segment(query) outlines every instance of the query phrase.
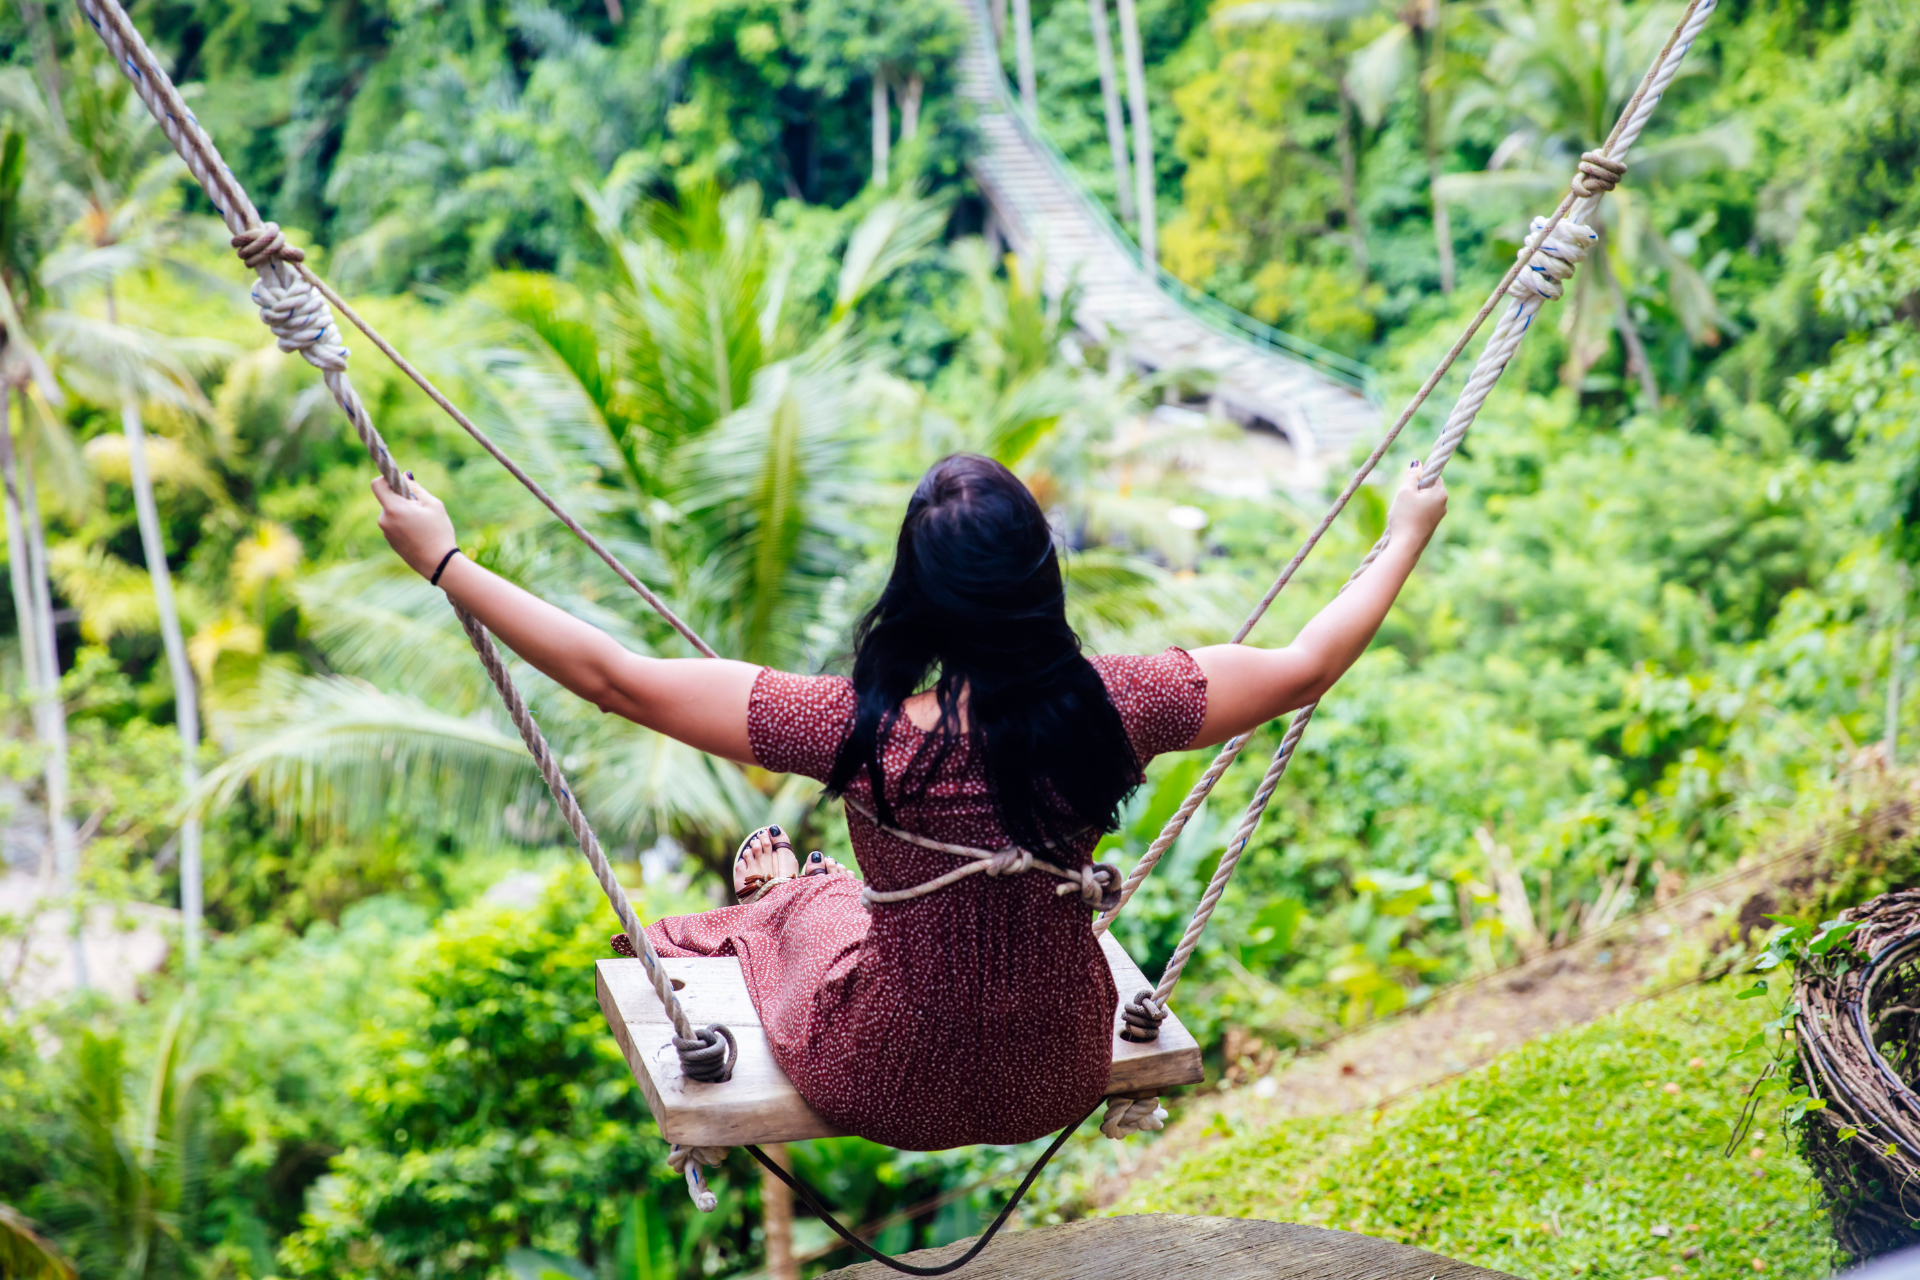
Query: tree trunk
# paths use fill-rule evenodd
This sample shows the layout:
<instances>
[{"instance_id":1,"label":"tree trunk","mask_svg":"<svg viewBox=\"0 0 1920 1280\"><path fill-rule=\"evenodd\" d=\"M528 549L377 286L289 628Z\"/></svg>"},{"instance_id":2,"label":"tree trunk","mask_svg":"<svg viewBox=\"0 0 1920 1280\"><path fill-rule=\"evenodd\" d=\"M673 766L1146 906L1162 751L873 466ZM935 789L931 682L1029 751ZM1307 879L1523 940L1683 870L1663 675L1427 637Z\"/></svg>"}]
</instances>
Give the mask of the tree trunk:
<instances>
[{"instance_id":1,"label":"tree trunk","mask_svg":"<svg viewBox=\"0 0 1920 1280\"><path fill-rule=\"evenodd\" d=\"M1152 139L1145 81L1143 53L1134 0L1117 0L1134 145L1134 173L1137 201L1137 237L1140 247L1143 267L1151 274L1157 267L1157 223Z\"/></svg>"},{"instance_id":2,"label":"tree trunk","mask_svg":"<svg viewBox=\"0 0 1920 1280\"><path fill-rule=\"evenodd\" d=\"M1033 54L1030 0L1012 0L1016 61L1016 73L1021 104L1030 121L1037 121L1037 89Z\"/></svg>"},{"instance_id":3,"label":"tree trunk","mask_svg":"<svg viewBox=\"0 0 1920 1280\"><path fill-rule=\"evenodd\" d=\"M1136 215L1127 150L1126 131L1118 87L1107 14L1104 0L1087 0L1101 87L1104 117L1115 178L1116 201L1122 223L1132 223Z\"/></svg>"},{"instance_id":4,"label":"tree trunk","mask_svg":"<svg viewBox=\"0 0 1920 1280\"><path fill-rule=\"evenodd\" d=\"M623 9L621 0L604 0L604 7L612 25L617 27L623 24Z\"/></svg>"},{"instance_id":5,"label":"tree trunk","mask_svg":"<svg viewBox=\"0 0 1920 1280\"><path fill-rule=\"evenodd\" d=\"M1455 260L1448 205L1437 192L1440 176L1440 160L1436 148L1429 142L1427 160L1430 185L1430 199L1439 273L1439 285L1443 294L1451 294L1455 284Z\"/></svg>"},{"instance_id":6,"label":"tree trunk","mask_svg":"<svg viewBox=\"0 0 1920 1280\"><path fill-rule=\"evenodd\" d=\"M799 1269L793 1253L793 1198L791 1189L769 1171L761 1170L761 1185L766 1275L772 1280L799 1280ZM768 1143L762 1148L770 1159L783 1169L791 1171L791 1158L784 1143Z\"/></svg>"},{"instance_id":7,"label":"tree trunk","mask_svg":"<svg viewBox=\"0 0 1920 1280\"><path fill-rule=\"evenodd\" d=\"M890 144L889 95L884 73L876 67L872 82L872 183L883 188L888 185L888 171Z\"/></svg>"},{"instance_id":8,"label":"tree trunk","mask_svg":"<svg viewBox=\"0 0 1920 1280\"><path fill-rule=\"evenodd\" d=\"M128 445L130 474L142 544L154 595L176 703L176 722L183 752L182 771L183 792L190 795L199 782L197 756L201 739L194 677L180 624L147 459L144 432L137 403L129 394L122 402L123 429ZM181 904L186 965L191 968L198 962L203 909L201 862L201 827L198 817L188 817L180 828Z\"/></svg>"},{"instance_id":9,"label":"tree trunk","mask_svg":"<svg viewBox=\"0 0 1920 1280\"><path fill-rule=\"evenodd\" d=\"M1626 351L1627 372L1638 375L1647 413L1657 411L1659 404L1659 390L1643 343L1633 325L1624 292L1612 271L1603 244L1594 251L1595 269L1605 282L1613 302L1617 329L1620 334Z\"/></svg>"},{"instance_id":10,"label":"tree trunk","mask_svg":"<svg viewBox=\"0 0 1920 1280\"><path fill-rule=\"evenodd\" d=\"M43 667L39 655L38 612L29 586L31 558L27 550L10 421L11 390L0 384L0 481L4 482L9 579L20 642L23 684L37 740L46 745L49 735L45 722L47 705L42 678ZM43 881L50 884L56 875L54 848L51 838L42 850L40 874ZM49 780L49 794L54 789Z\"/></svg>"},{"instance_id":11,"label":"tree trunk","mask_svg":"<svg viewBox=\"0 0 1920 1280\"><path fill-rule=\"evenodd\" d=\"M901 138L903 142L916 138L924 92L924 78L919 72L910 75L901 98Z\"/></svg>"},{"instance_id":12,"label":"tree trunk","mask_svg":"<svg viewBox=\"0 0 1920 1280\"><path fill-rule=\"evenodd\" d=\"M1007 20L1007 0L990 0L989 9L989 19L995 44L996 55L1000 51L1005 39Z\"/></svg>"},{"instance_id":13,"label":"tree trunk","mask_svg":"<svg viewBox=\"0 0 1920 1280\"><path fill-rule=\"evenodd\" d=\"M46 697L49 758L47 769L49 815L58 872L70 885L77 875L78 850L73 826L68 815L69 757L64 710L59 693L60 670L52 612L47 552L29 449L22 449L16 458L29 564L29 578L42 689Z\"/></svg>"},{"instance_id":14,"label":"tree trunk","mask_svg":"<svg viewBox=\"0 0 1920 1280\"><path fill-rule=\"evenodd\" d=\"M1430 85L1429 73L1436 72L1443 47L1440 4L1436 1L1419 8L1414 33L1419 60L1416 81L1424 155L1429 179L1430 209L1435 238L1440 290L1449 295L1455 286L1455 262L1449 208L1438 192L1441 170L1438 105Z\"/></svg>"},{"instance_id":15,"label":"tree trunk","mask_svg":"<svg viewBox=\"0 0 1920 1280\"><path fill-rule=\"evenodd\" d=\"M1353 107L1343 80L1339 85L1339 95L1336 140L1340 167L1343 210L1348 223L1349 239L1360 276L1364 282L1369 274L1369 260L1366 231L1357 203L1357 167L1350 122Z\"/></svg>"},{"instance_id":16,"label":"tree trunk","mask_svg":"<svg viewBox=\"0 0 1920 1280\"><path fill-rule=\"evenodd\" d=\"M24 594L27 613L21 620L22 629L32 631L32 646L23 645L23 658L30 650L34 670L31 685L39 711L35 722L47 755L43 768L54 879L70 892L77 888L79 853L77 836L68 814L69 757L64 710L59 693L59 667L47 574L47 557L29 451L14 452L10 423L0 435L0 468L5 474L10 524L16 513L24 536L10 551L11 572L27 576ZM70 939L75 985L80 990L90 986L83 939L84 905L74 901L74 930ZM16 563L24 550L25 564Z\"/></svg>"}]
</instances>

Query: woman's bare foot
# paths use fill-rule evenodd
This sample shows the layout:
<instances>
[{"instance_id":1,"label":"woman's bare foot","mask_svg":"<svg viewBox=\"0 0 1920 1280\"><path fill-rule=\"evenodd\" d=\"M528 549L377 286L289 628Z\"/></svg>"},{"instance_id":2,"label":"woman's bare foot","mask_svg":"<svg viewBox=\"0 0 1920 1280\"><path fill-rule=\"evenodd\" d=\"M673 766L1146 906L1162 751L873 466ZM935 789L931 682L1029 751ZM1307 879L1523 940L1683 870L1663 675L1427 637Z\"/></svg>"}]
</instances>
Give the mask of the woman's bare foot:
<instances>
[{"instance_id":1,"label":"woman's bare foot","mask_svg":"<svg viewBox=\"0 0 1920 1280\"><path fill-rule=\"evenodd\" d=\"M851 875L851 870L816 849L808 855L801 872L802 876L818 876Z\"/></svg>"},{"instance_id":2,"label":"woman's bare foot","mask_svg":"<svg viewBox=\"0 0 1920 1280\"><path fill-rule=\"evenodd\" d=\"M752 833L742 845L736 856L733 879L736 897L742 901L748 900L775 880L796 877L801 869L789 839L780 826L774 825Z\"/></svg>"}]
</instances>

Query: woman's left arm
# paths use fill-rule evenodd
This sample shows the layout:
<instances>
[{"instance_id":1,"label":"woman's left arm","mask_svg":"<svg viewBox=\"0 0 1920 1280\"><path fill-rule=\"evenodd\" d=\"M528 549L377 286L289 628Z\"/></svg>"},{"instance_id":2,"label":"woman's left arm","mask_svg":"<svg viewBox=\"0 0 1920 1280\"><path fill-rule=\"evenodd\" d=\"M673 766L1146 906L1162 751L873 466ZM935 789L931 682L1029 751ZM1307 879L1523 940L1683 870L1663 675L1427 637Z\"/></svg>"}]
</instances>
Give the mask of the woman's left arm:
<instances>
[{"instance_id":1,"label":"woman's left arm","mask_svg":"<svg viewBox=\"0 0 1920 1280\"><path fill-rule=\"evenodd\" d=\"M471 612L517 655L587 702L710 753L749 764L756 763L747 735L748 703L759 666L721 659L662 659L633 654L604 632L516 586L460 554L448 555L458 544L444 505L415 482L415 498L401 498L380 478L372 487L382 506L380 528L398 555L425 578L440 572L438 584L454 604Z\"/></svg>"}]
</instances>

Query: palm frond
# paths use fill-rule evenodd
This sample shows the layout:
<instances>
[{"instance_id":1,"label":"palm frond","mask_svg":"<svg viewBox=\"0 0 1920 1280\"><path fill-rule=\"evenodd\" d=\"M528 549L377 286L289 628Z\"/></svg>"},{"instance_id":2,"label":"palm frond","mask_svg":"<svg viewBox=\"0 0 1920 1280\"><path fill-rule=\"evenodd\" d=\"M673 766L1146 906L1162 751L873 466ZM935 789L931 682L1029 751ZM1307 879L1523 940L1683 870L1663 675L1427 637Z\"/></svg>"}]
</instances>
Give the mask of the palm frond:
<instances>
[{"instance_id":1,"label":"palm frond","mask_svg":"<svg viewBox=\"0 0 1920 1280\"><path fill-rule=\"evenodd\" d=\"M483 716L455 716L413 697L387 693L350 677L289 678L268 676L253 714L240 726L245 744L205 778L186 803L191 813L223 809L248 790L283 826L322 834L366 832L395 821L455 832L482 841L506 835L510 807L525 824L536 812L538 776L519 738Z\"/></svg>"},{"instance_id":2,"label":"palm frond","mask_svg":"<svg viewBox=\"0 0 1920 1280\"><path fill-rule=\"evenodd\" d=\"M316 640L335 669L389 688L404 689L438 707L463 715L492 705L493 690L443 596L392 556L338 565L303 579L293 589Z\"/></svg>"},{"instance_id":3,"label":"palm frond","mask_svg":"<svg viewBox=\"0 0 1920 1280\"><path fill-rule=\"evenodd\" d=\"M0 1274L24 1280L76 1280L77 1274L75 1267L50 1240L39 1234L36 1223L9 1205L0 1202Z\"/></svg>"},{"instance_id":4,"label":"palm frond","mask_svg":"<svg viewBox=\"0 0 1920 1280\"><path fill-rule=\"evenodd\" d=\"M946 200L895 196L876 205L854 229L842 260L832 317L837 322L877 285L904 266L925 254L943 233L949 213Z\"/></svg>"}]
</instances>

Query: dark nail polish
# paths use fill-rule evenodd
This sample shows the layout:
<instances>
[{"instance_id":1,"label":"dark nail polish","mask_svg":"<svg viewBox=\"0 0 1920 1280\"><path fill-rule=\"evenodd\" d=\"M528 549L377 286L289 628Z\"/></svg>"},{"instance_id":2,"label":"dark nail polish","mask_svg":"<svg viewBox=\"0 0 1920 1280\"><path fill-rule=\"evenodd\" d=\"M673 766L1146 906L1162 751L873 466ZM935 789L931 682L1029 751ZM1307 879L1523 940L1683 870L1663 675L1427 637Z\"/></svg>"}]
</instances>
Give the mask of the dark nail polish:
<instances>
[{"instance_id":1,"label":"dark nail polish","mask_svg":"<svg viewBox=\"0 0 1920 1280\"><path fill-rule=\"evenodd\" d=\"M783 834L779 825L771 825L768 829L770 835L777 837Z\"/></svg>"},{"instance_id":2,"label":"dark nail polish","mask_svg":"<svg viewBox=\"0 0 1920 1280\"><path fill-rule=\"evenodd\" d=\"M414 473L409 470L406 474L408 479L414 479Z\"/></svg>"},{"instance_id":3,"label":"dark nail polish","mask_svg":"<svg viewBox=\"0 0 1920 1280\"><path fill-rule=\"evenodd\" d=\"M817 850L810 853L810 861L817 863L823 861L823 852Z\"/></svg>"}]
</instances>

